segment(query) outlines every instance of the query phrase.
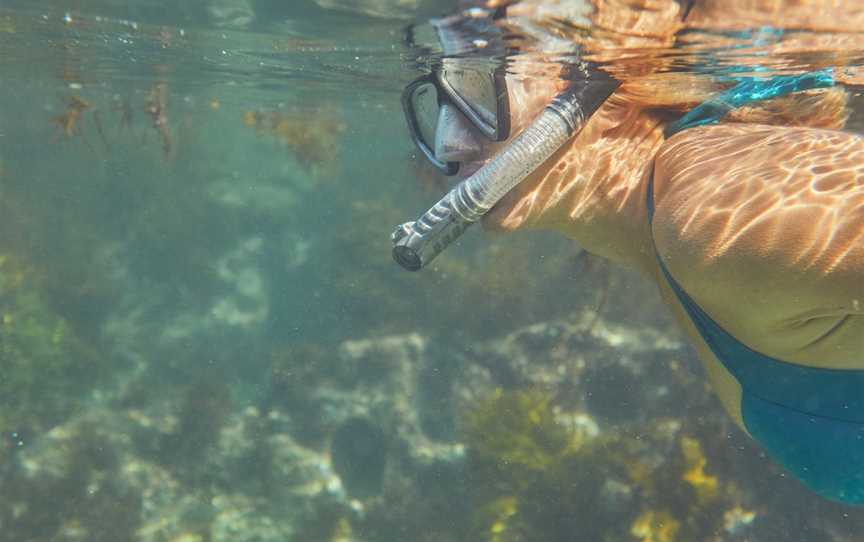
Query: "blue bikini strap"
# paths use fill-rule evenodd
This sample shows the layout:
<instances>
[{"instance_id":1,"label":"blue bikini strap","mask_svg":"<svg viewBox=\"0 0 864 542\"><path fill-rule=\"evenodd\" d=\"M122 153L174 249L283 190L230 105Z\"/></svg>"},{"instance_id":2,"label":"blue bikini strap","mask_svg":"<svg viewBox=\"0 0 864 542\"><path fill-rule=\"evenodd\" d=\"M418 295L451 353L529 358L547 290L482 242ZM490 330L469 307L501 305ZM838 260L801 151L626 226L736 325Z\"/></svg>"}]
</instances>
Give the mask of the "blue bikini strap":
<instances>
[{"instance_id":1,"label":"blue bikini strap","mask_svg":"<svg viewBox=\"0 0 864 542\"><path fill-rule=\"evenodd\" d=\"M775 76L769 79L743 78L736 78L741 81L730 89L718 94L691 110L680 119L668 125L664 133L668 137L688 128L716 123L732 110L753 102L768 100L796 92L818 88L825 88L834 86L835 82L831 68L792 76Z\"/></svg>"}]
</instances>

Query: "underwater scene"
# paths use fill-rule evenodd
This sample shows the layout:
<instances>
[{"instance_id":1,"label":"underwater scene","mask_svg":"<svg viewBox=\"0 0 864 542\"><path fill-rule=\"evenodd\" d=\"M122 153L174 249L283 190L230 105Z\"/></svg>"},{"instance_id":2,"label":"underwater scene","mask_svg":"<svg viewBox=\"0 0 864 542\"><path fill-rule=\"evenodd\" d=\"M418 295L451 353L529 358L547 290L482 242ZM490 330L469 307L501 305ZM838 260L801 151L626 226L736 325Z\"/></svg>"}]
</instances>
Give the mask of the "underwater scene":
<instances>
[{"instance_id":1,"label":"underwater scene","mask_svg":"<svg viewBox=\"0 0 864 542\"><path fill-rule=\"evenodd\" d=\"M864 3L778 0L192 0L2 0L0 15L0 542L864 542Z\"/></svg>"}]
</instances>

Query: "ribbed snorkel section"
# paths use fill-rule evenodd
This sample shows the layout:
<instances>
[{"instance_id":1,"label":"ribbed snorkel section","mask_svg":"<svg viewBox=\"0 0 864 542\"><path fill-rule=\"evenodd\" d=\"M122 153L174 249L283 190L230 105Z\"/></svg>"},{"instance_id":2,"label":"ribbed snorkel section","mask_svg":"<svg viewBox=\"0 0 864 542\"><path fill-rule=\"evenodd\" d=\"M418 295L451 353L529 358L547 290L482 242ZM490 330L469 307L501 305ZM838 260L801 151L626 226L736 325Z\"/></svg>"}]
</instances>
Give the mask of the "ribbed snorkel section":
<instances>
[{"instance_id":1,"label":"ribbed snorkel section","mask_svg":"<svg viewBox=\"0 0 864 542\"><path fill-rule=\"evenodd\" d=\"M555 153L566 142L581 130L587 120L618 86L617 82L608 78L580 80L554 99L535 120L503 150L478 171L457 185L417 220L400 225L392 235L394 259L403 267L412 271L419 270L431 261L456 239L472 224L477 221L505 195Z\"/></svg>"}]
</instances>

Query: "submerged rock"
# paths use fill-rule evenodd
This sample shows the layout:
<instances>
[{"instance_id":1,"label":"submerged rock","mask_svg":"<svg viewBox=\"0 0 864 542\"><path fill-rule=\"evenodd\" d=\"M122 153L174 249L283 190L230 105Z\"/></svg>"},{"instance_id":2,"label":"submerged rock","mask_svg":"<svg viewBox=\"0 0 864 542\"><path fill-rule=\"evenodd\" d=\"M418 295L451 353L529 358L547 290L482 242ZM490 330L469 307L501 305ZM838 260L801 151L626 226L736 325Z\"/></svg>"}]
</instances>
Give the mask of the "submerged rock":
<instances>
[{"instance_id":1,"label":"submerged rock","mask_svg":"<svg viewBox=\"0 0 864 542\"><path fill-rule=\"evenodd\" d=\"M357 417L343 422L333 434L330 446L330 454L334 471L340 478L348 494L360 498L374 496L381 493L385 468L387 463L389 442L386 434L369 419Z\"/></svg>"},{"instance_id":2,"label":"submerged rock","mask_svg":"<svg viewBox=\"0 0 864 542\"><path fill-rule=\"evenodd\" d=\"M94 405L15 452L0 471L0 527L17 539L176 541L430 541L616 539L753 541L765 533L825 531L837 541L855 518L842 518L842 509L806 493L759 456L758 450L731 424L707 388L687 346L657 329L614 324L587 310L568 319L535 324L478 344L447 343L414 333L347 340L337 345L292 346L271 359L272 389L252 403L236 400L228 385L203 380L153 393L129 385L119 397ZM783 512L806 506L817 511L811 516L792 516Z\"/></svg>"}]
</instances>

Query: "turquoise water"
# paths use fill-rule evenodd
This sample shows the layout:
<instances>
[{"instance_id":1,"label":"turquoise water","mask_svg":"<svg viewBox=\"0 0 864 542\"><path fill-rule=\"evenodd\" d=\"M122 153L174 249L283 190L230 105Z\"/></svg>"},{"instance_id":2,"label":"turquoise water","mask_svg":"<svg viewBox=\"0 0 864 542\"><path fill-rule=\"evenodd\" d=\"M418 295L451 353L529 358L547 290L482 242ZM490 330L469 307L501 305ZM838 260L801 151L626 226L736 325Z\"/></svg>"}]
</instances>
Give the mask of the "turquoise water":
<instances>
[{"instance_id":1,"label":"turquoise water","mask_svg":"<svg viewBox=\"0 0 864 542\"><path fill-rule=\"evenodd\" d=\"M0 444L0 541L260 542L279 541L859 540L864 527L862 511L818 499L776 466L730 421L706 387L701 369L650 283L586 254L571 242L547 233L492 234L476 228L421 273L406 273L391 261L389 236L395 225L415 217L440 197L447 185L420 159L408 137L399 101L402 88L435 62L438 51L408 50L401 43L404 25L453 8L433 1L411 4L271 2L49 2L7 0L0 8ZM861 131L857 113L847 128Z\"/></svg>"}]
</instances>

